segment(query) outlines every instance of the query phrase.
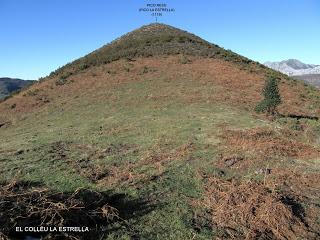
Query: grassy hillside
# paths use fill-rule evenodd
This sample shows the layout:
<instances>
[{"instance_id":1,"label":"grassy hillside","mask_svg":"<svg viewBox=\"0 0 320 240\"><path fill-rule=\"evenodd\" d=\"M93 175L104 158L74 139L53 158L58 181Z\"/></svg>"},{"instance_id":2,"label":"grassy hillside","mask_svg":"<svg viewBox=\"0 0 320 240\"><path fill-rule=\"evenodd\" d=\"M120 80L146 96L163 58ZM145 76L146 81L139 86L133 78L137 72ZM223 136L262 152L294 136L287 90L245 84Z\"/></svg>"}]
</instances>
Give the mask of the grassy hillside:
<instances>
[{"instance_id":1,"label":"grassy hillside","mask_svg":"<svg viewBox=\"0 0 320 240\"><path fill-rule=\"evenodd\" d=\"M253 72L251 66L220 58L180 53L175 55L136 56L93 65L67 75L61 76L92 55L83 58L59 70L50 77L0 104L0 157L1 175L0 233L7 236L17 236L13 226L38 225L88 226L92 230L88 233L69 233L43 234L44 238L54 237L58 239L76 237L83 239L285 239L319 239L319 199L320 124L316 119L283 117L271 122L263 115L254 114L253 108L261 98L260 93L268 70L259 67ZM284 115L319 116L320 91L297 81L282 78L279 88L284 101L278 110ZM139 39L140 32L148 31L146 27L138 30L139 35L129 34L111 44L119 44L129 38ZM180 44L193 52L195 42Z\"/></svg>"}]
</instances>

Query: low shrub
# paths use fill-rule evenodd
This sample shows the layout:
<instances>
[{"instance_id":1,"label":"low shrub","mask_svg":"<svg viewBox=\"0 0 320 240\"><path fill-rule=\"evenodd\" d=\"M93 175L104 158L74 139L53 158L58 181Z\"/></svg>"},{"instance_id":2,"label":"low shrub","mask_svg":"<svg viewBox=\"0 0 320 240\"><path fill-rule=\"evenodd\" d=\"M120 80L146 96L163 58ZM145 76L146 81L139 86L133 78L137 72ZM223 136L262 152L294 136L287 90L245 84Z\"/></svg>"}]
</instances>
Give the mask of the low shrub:
<instances>
[{"instance_id":1,"label":"low shrub","mask_svg":"<svg viewBox=\"0 0 320 240\"><path fill-rule=\"evenodd\" d=\"M67 79L65 78L60 78L56 80L55 83L57 86L65 85L67 83Z\"/></svg>"}]
</instances>

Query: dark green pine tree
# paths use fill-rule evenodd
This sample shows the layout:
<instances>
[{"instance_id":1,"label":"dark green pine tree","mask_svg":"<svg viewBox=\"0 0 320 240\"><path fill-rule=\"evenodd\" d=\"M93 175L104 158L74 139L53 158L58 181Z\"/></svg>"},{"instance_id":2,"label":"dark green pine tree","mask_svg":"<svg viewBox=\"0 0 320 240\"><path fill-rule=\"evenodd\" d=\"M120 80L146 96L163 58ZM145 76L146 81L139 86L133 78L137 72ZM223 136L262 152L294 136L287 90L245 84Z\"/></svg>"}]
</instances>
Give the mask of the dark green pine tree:
<instances>
[{"instance_id":1,"label":"dark green pine tree","mask_svg":"<svg viewBox=\"0 0 320 240\"><path fill-rule=\"evenodd\" d=\"M281 97L279 92L278 83L279 82L277 78L273 76L271 76L266 79L265 85L262 92L264 99L256 106L255 111L259 113L264 112L265 112L269 115L275 116L274 115L278 113L277 112L277 107L281 102Z\"/></svg>"}]
</instances>

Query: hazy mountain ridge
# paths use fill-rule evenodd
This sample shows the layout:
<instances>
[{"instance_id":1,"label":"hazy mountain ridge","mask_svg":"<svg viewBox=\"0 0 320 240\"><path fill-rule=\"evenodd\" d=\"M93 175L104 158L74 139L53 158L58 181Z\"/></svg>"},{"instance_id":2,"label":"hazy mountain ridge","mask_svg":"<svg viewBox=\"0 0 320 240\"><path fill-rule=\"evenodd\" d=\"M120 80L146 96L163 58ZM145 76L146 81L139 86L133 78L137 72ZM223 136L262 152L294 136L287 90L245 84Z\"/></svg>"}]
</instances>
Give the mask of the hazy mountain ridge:
<instances>
[{"instance_id":1,"label":"hazy mountain ridge","mask_svg":"<svg viewBox=\"0 0 320 240\"><path fill-rule=\"evenodd\" d=\"M279 62L271 62L269 61L264 63L264 65L277 71L281 72L290 76L304 75L307 74L320 74L320 65L310 64L306 64L296 59L289 59Z\"/></svg>"},{"instance_id":2,"label":"hazy mountain ridge","mask_svg":"<svg viewBox=\"0 0 320 240\"><path fill-rule=\"evenodd\" d=\"M293 76L295 79L302 80L306 82L319 88L320 88L320 74L304 74L306 75L301 75Z\"/></svg>"},{"instance_id":3,"label":"hazy mountain ridge","mask_svg":"<svg viewBox=\"0 0 320 240\"><path fill-rule=\"evenodd\" d=\"M2 99L7 96L11 94L11 93L19 90L33 83L35 81L29 80L25 80L14 78L2 77L4 78L0 78L0 99Z\"/></svg>"}]
</instances>

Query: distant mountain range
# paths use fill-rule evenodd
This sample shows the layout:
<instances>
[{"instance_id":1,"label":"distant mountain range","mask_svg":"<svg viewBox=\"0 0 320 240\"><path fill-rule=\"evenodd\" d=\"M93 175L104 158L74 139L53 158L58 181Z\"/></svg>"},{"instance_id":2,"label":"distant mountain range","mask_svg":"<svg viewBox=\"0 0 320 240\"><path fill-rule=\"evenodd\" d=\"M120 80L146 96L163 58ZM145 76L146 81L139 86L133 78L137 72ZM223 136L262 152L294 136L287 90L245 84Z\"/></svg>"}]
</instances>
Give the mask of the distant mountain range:
<instances>
[{"instance_id":1,"label":"distant mountain range","mask_svg":"<svg viewBox=\"0 0 320 240\"><path fill-rule=\"evenodd\" d=\"M265 62L264 65L268 67L288 75L290 76L294 76L310 74L320 74L320 65L310 64L306 64L296 59L290 59L285 61L277 62Z\"/></svg>"},{"instance_id":2,"label":"distant mountain range","mask_svg":"<svg viewBox=\"0 0 320 240\"><path fill-rule=\"evenodd\" d=\"M299 79L317 87L320 87L320 65L310 64L306 64L296 59L290 59L285 61L277 62L265 62L264 65L268 67L288 75L294 77L295 79Z\"/></svg>"},{"instance_id":3,"label":"distant mountain range","mask_svg":"<svg viewBox=\"0 0 320 240\"><path fill-rule=\"evenodd\" d=\"M320 88L320 74L304 74L306 75L302 75L292 76L296 79L302 80L306 82L319 88Z\"/></svg>"},{"instance_id":4,"label":"distant mountain range","mask_svg":"<svg viewBox=\"0 0 320 240\"><path fill-rule=\"evenodd\" d=\"M11 94L11 93L19 90L33 83L35 81L29 80L22 80L22 79L3 77L5 78L0 78L0 100Z\"/></svg>"}]
</instances>

